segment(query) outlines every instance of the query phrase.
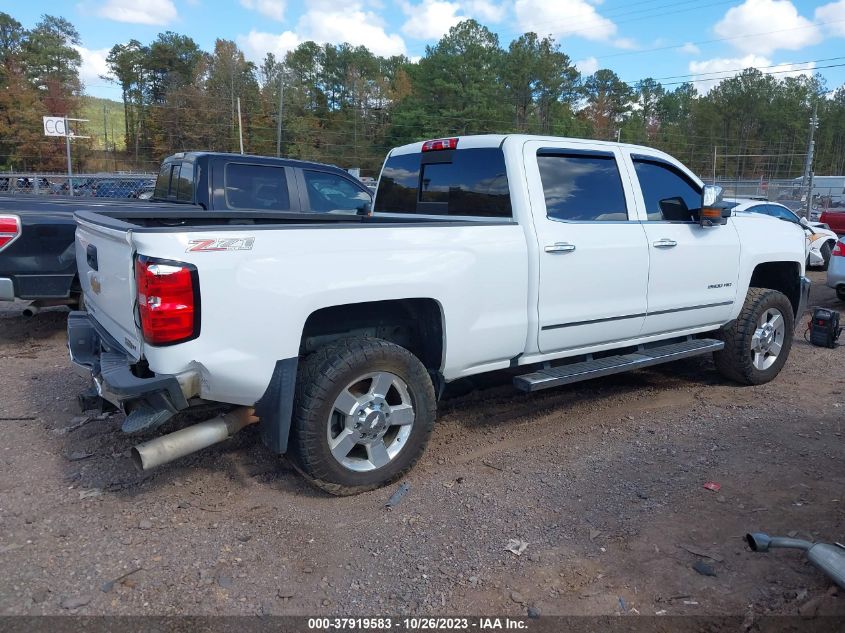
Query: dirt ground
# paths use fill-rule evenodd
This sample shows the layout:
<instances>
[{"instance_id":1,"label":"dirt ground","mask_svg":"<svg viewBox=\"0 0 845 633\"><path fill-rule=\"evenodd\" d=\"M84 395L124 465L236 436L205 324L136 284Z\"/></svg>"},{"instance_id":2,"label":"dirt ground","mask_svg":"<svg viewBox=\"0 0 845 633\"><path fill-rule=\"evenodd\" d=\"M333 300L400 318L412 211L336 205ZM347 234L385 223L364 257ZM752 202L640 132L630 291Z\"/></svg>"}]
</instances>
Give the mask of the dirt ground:
<instances>
[{"instance_id":1,"label":"dirt ground","mask_svg":"<svg viewBox=\"0 0 845 633\"><path fill-rule=\"evenodd\" d=\"M680 615L845 614L845 597L795 550L751 553L742 536L756 530L828 542L845 541L845 346L832 350L812 347L801 338L802 323L789 362L775 382L751 389L722 381L707 357L526 396L504 384L441 402L439 421L425 456L407 478L411 490L393 510L384 506L396 486L349 498L332 498L310 487L282 459L268 454L252 428L223 444L150 473L136 473L127 454L133 440L119 432L120 415L85 421L76 408L75 397L87 384L71 370L65 347L65 312L58 308L24 320L17 303L0 312L0 424L0 614L307 614L311 615L440 614L605 614ZM816 272L811 304L845 309ZM520 557L506 550L510 538L529 543ZM717 493L702 487L709 480L722 485Z\"/></svg>"}]
</instances>

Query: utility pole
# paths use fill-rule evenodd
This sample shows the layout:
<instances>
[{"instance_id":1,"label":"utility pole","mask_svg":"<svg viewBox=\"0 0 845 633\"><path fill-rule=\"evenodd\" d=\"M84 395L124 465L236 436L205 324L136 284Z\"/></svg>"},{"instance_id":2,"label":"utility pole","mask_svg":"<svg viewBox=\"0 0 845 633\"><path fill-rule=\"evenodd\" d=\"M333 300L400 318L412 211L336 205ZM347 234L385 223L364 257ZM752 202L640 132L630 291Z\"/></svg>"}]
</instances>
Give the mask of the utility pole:
<instances>
[{"instance_id":1,"label":"utility pole","mask_svg":"<svg viewBox=\"0 0 845 633\"><path fill-rule=\"evenodd\" d=\"M239 136L240 150L240 154L244 155L243 141L242 126L241 111L240 98L238 95L237 100L237 106L238 124Z\"/></svg>"},{"instance_id":2,"label":"utility pole","mask_svg":"<svg viewBox=\"0 0 845 633\"><path fill-rule=\"evenodd\" d=\"M279 104L277 116L277 128L276 151L277 158L281 156L281 143L282 127L283 105L284 83L284 66L282 66L279 75Z\"/></svg>"},{"instance_id":3,"label":"utility pole","mask_svg":"<svg viewBox=\"0 0 845 633\"><path fill-rule=\"evenodd\" d=\"M814 137L815 130L818 125L817 108L817 101L816 101L810 123L810 127L807 152L804 173L802 181L802 188L806 188L807 203L804 209L804 215L809 221L811 212L812 204L813 163L815 142Z\"/></svg>"},{"instance_id":4,"label":"utility pole","mask_svg":"<svg viewBox=\"0 0 845 633\"><path fill-rule=\"evenodd\" d=\"M713 185L716 185L716 181L717 161L717 151L718 147L714 144L714 150L713 171Z\"/></svg>"},{"instance_id":5,"label":"utility pole","mask_svg":"<svg viewBox=\"0 0 845 633\"><path fill-rule=\"evenodd\" d=\"M104 150L108 153L108 140L107 117L107 113L106 104L104 104L103 107L104 134Z\"/></svg>"}]
</instances>

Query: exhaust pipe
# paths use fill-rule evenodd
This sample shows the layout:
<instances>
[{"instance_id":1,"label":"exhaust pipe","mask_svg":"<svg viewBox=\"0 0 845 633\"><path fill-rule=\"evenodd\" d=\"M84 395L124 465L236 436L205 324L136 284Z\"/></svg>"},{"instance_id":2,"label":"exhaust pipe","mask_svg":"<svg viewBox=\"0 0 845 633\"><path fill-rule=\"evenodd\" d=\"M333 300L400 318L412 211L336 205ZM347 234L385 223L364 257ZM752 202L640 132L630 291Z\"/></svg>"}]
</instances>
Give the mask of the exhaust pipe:
<instances>
[{"instance_id":1,"label":"exhaust pipe","mask_svg":"<svg viewBox=\"0 0 845 633\"><path fill-rule=\"evenodd\" d=\"M47 299L35 300L23 309L23 316L28 317L32 317L39 313L44 307L62 306L66 305L71 306L76 304L76 300L69 299Z\"/></svg>"},{"instance_id":2,"label":"exhaust pipe","mask_svg":"<svg viewBox=\"0 0 845 633\"><path fill-rule=\"evenodd\" d=\"M783 537L771 537L764 533L750 533L745 536L750 549L756 552L765 552L773 548L786 548L806 550L808 559L818 568L822 571L841 588L845 589L845 547L839 544L834 545L822 543L812 543L806 540Z\"/></svg>"},{"instance_id":3,"label":"exhaust pipe","mask_svg":"<svg viewBox=\"0 0 845 633\"><path fill-rule=\"evenodd\" d=\"M134 464L140 470L148 470L172 461L226 440L245 427L259 421L251 407L242 407L206 421L179 430L133 447L131 456Z\"/></svg>"}]
</instances>

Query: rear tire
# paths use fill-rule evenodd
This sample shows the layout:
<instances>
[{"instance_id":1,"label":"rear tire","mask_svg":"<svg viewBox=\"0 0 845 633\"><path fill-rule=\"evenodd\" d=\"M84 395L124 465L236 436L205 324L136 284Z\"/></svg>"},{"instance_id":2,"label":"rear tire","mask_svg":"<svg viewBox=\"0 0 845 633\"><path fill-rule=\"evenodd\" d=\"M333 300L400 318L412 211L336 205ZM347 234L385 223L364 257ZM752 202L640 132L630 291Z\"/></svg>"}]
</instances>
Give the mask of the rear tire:
<instances>
[{"instance_id":1,"label":"rear tire","mask_svg":"<svg viewBox=\"0 0 845 633\"><path fill-rule=\"evenodd\" d=\"M342 339L326 346L307 357L301 366L297 382L289 450L294 464L311 483L325 491L338 496L355 494L390 484L400 478L414 466L428 442L436 416L436 400L431 378L422 363L405 348L380 339L362 337Z\"/></svg>"},{"instance_id":2,"label":"rear tire","mask_svg":"<svg viewBox=\"0 0 845 633\"><path fill-rule=\"evenodd\" d=\"M845 302L845 287L838 287L837 289L836 287L836 292L837 298L841 301Z\"/></svg>"},{"instance_id":3,"label":"rear tire","mask_svg":"<svg viewBox=\"0 0 845 633\"><path fill-rule=\"evenodd\" d=\"M714 361L719 372L727 378L746 385L759 385L770 381L778 375L787 359L792 345L794 329L794 318L792 305L787 297L779 291L763 288L750 288L738 318L720 330L719 336L725 343L724 349L714 354Z\"/></svg>"}]
</instances>

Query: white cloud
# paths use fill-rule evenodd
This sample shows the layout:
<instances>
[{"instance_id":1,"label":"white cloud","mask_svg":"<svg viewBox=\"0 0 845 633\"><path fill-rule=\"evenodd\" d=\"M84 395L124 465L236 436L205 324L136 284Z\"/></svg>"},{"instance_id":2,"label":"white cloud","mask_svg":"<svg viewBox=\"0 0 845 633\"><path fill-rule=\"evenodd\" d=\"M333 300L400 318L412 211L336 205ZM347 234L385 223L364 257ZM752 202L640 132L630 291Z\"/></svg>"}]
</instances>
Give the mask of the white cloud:
<instances>
[{"instance_id":1,"label":"white cloud","mask_svg":"<svg viewBox=\"0 0 845 633\"><path fill-rule=\"evenodd\" d=\"M364 10L362 2L356 1L346 6L340 6L336 0L310 0L309 10L300 17L294 29L278 33L274 33L252 30L246 35L238 35L235 40L248 59L260 63L268 51L280 57L303 42L310 40L320 43L329 43L338 44L346 42L354 46L365 46L376 55L387 56L406 54L405 42L399 34L387 34L380 18L374 13Z\"/></svg>"},{"instance_id":2,"label":"white cloud","mask_svg":"<svg viewBox=\"0 0 845 633\"><path fill-rule=\"evenodd\" d=\"M166 25L174 20L179 16L172 0L107 0L97 11L98 15L115 21L139 24L156 25Z\"/></svg>"},{"instance_id":3,"label":"white cloud","mask_svg":"<svg viewBox=\"0 0 845 633\"><path fill-rule=\"evenodd\" d=\"M815 18L826 32L832 36L845 37L845 0L839 0L838 2L834 2L818 7L815 12Z\"/></svg>"},{"instance_id":4,"label":"white cloud","mask_svg":"<svg viewBox=\"0 0 845 633\"><path fill-rule=\"evenodd\" d=\"M730 38L730 43L741 52L765 55L780 49L797 50L820 42L822 38L819 28L807 19L800 15L790 0L747 0L740 5L729 9L721 20L715 25L714 30L719 37ZM773 31L786 31L781 33L765 35L743 35Z\"/></svg>"},{"instance_id":5,"label":"white cloud","mask_svg":"<svg viewBox=\"0 0 845 633\"><path fill-rule=\"evenodd\" d=\"M73 47L80 55L81 59L81 63L79 71L80 78L86 86L105 83L100 77L109 74L109 70L106 61L110 48L96 49L90 49L80 46L74 45Z\"/></svg>"},{"instance_id":6,"label":"white cloud","mask_svg":"<svg viewBox=\"0 0 845 633\"><path fill-rule=\"evenodd\" d=\"M401 27L402 32L411 37L419 39L438 39L452 27L461 21L463 17L457 15L461 8L460 4L438 0L423 0L421 4L413 5L407 2L402 3L402 10L408 16L408 20Z\"/></svg>"},{"instance_id":7,"label":"white cloud","mask_svg":"<svg viewBox=\"0 0 845 633\"><path fill-rule=\"evenodd\" d=\"M599 68L599 63L596 57L590 57L585 59L577 61L574 64L579 71L584 75L591 75L595 73Z\"/></svg>"},{"instance_id":8,"label":"white cloud","mask_svg":"<svg viewBox=\"0 0 845 633\"><path fill-rule=\"evenodd\" d=\"M336 2L331 10L310 10L300 18L296 30L303 40L313 40L319 42L339 43L346 42L354 46L364 45L375 55L388 56L405 54L406 48L404 41L400 35L387 33L380 18L375 13L362 11L361 5L355 4L351 7L338 7Z\"/></svg>"},{"instance_id":9,"label":"white cloud","mask_svg":"<svg viewBox=\"0 0 845 633\"><path fill-rule=\"evenodd\" d=\"M637 43L633 38L621 37L623 38L618 38L613 41L613 45L618 48L625 50L635 50L639 48Z\"/></svg>"},{"instance_id":10,"label":"white cloud","mask_svg":"<svg viewBox=\"0 0 845 633\"><path fill-rule=\"evenodd\" d=\"M506 12L504 5L486 0L457 0L453 2L446 0L423 0L415 4L405 0L401 0L399 4L407 19L401 28L402 32L415 39L432 40L439 39L451 28L463 20L473 18L483 24L498 23L503 19Z\"/></svg>"},{"instance_id":11,"label":"white cloud","mask_svg":"<svg viewBox=\"0 0 845 633\"><path fill-rule=\"evenodd\" d=\"M296 34L290 31L286 31L280 34L276 34L252 30L245 36L241 35L237 36L237 44L243 51L246 58L259 63L263 61L267 53L272 53L277 59L284 58L285 54L299 45L301 41Z\"/></svg>"},{"instance_id":12,"label":"white cloud","mask_svg":"<svg viewBox=\"0 0 845 633\"><path fill-rule=\"evenodd\" d=\"M699 55L701 51L700 52L700 48L691 42L688 42L679 48L680 52L692 55Z\"/></svg>"},{"instance_id":13,"label":"white cloud","mask_svg":"<svg viewBox=\"0 0 845 633\"><path fill-rule=\"evenodd\" d=\"M286 0L240 0L240 4L247 9L256 11L261 14L274 20L283 21L286 7Z\"/></svg>"},{"instance_id":14,"label":"white cloud","mask_svg":"<svg viewBox=\"0 0 845 633\"><path fill-rule=\"evenodd\" d=\"M689 71L697 76L692 80L699 91L705 93L710 90L724 79L740 74L744 69L754 67L767 74L774 73L777 78L802 75L811 75L815 66L813 62L800 64L796 64L788 62L774 65L771 59L759 55L749 54L741 58L718 58L700 61L690 61L689 66Z\"/></svg>"},{"instance_id":15,"label":"white cloud","mask_svg":"<svg viewBox=\"0 0 845 633\"><path fill-rule=\"evenodd\" d=\"M507 11L504 5L495 3L488 0L467 0L461 3L461 4L466 15L474 18L483 23L498 23L502 21Z\"/></svg>"},{"instance_id":16,"label":"white cloud","mask_svg":"<svg viewBox=\"0 0 845 633\"><path fill-rule=\"evenodd\" d=\"M536 32L539 36L553 35L558 37L579 36L589 40L598 41L608 40L616 34L618 28L612 21L600 15L595 8L585 0L558 0L551 2L544 0L516 0L514 7L517 23L520 30Z\"/></svg>"}]
</instances>

